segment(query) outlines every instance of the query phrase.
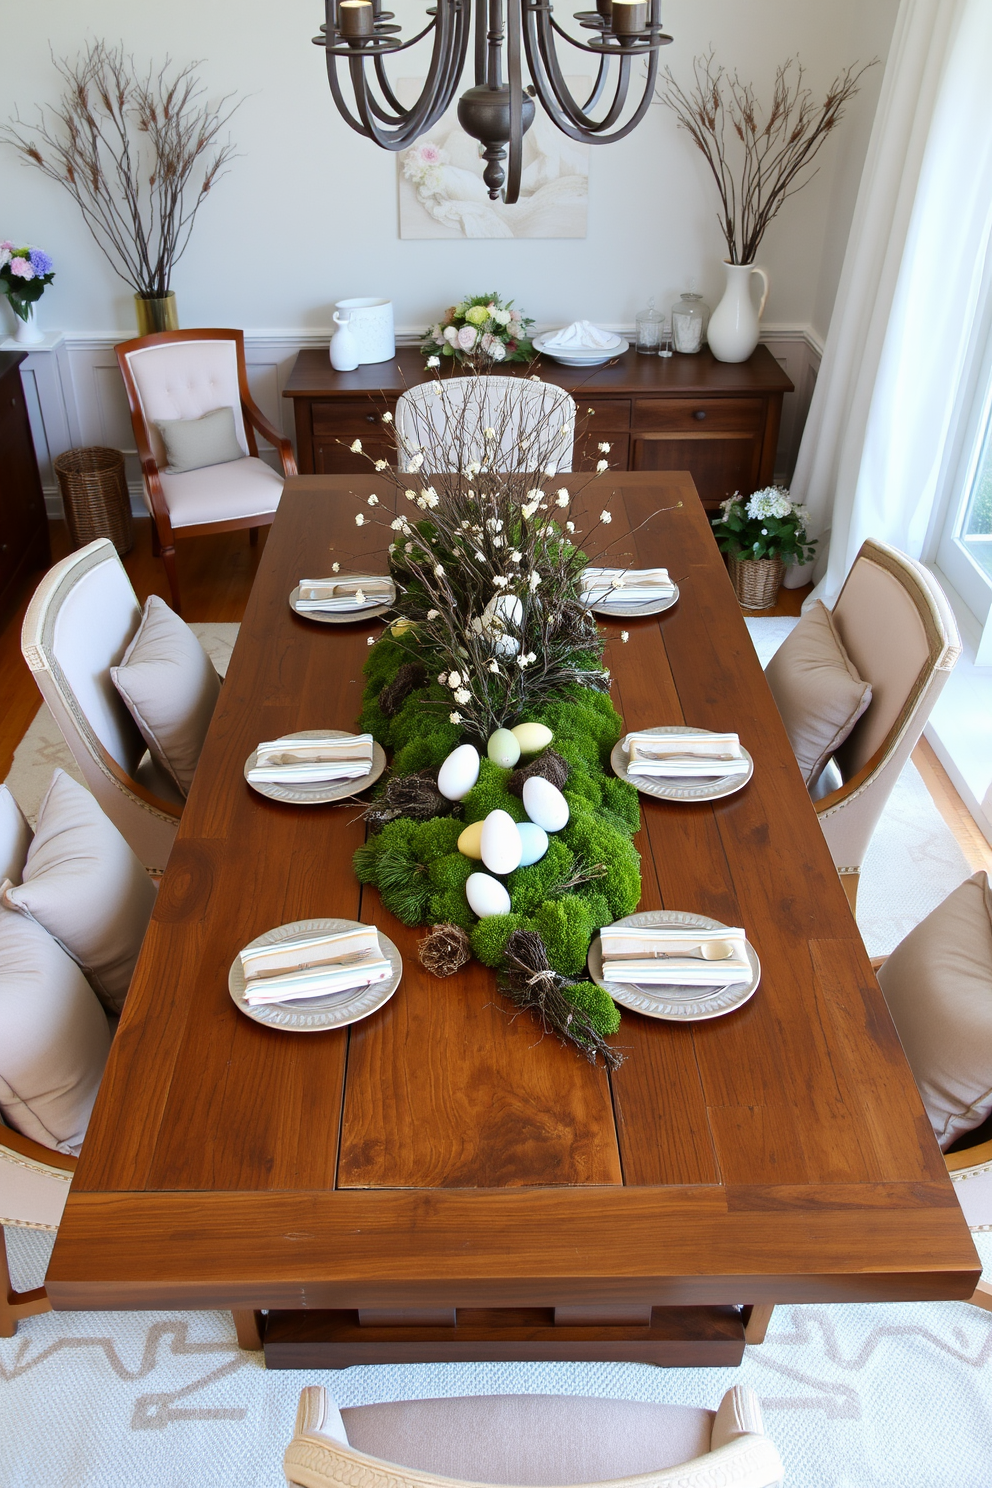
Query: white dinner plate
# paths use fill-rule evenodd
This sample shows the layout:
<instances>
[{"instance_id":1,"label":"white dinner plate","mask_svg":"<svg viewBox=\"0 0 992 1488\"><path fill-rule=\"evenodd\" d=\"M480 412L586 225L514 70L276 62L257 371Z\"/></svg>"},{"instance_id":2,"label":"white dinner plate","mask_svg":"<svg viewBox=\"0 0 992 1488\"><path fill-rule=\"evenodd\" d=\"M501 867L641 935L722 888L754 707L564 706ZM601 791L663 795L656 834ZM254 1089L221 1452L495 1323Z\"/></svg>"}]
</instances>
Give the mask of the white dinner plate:
<instances>
[{"instance_id":1,"label":"white dinner plate","mask_svg":"<svg viewBox=\"0 0 992 1488\"><path fill-rule=\"evenodd\" d=\"M729 1013L747 1002L758 987L761 972L758 957L749 942L745 943L752 974L749 980L718 989L674 985L646 987L623 983L605 982L602 977L602 951L600 937L597 933L590 946L587 966L592 980L610 994L618 1004L652 1018L667 1021L687 1022L704 1021ZM711 918L686 912L658 910L639 912L615 922L616 926L643 927L661 925L713 932L719 932L733 928Z\"/></svg>"},{"instance_id":2,"label":"white dinner plate","mask_svg":"<svg viewBox=\"0 0 992 1488\"><path fill-rule=\"evenodd\" d=\"M296 608L301 586L297 585L289 595L289 606L300 618L326 624L339 624L354 623L375 619L389 611L395 601L395 584L390 600L366 605L362 608L344 612L302 611ZM340 579L348 576L336 576Z\"/></svg>"},{"instance_id":3,"label":"white dinner plate","mask_svg":"<svg viewBox=\"0 0 992 1488\"><path fill-rule=\"evenodd\" d=\"M753 760L748 751L741 746L742 755L748 762L747 773L699 780L683 777L664 777L632 776L627 773L627 753L620 739L611 753L611 764L617 777L634 786L638 791L660 799L674 801L706 801L719 799L733 794L742 789L752 777L754 768ZM659 735L669 733L706 735L714 731L680 725L669 725L629 732Z\"/></svg>"},{"instance_id":4,"label":"white dinner plate","mask_svg":"<svg viewBox=\"0 0 992 1488\"><path fill-rule=\"evenodd\" d=\"M287 1002L250 1005L244 1000L245 982L239 953L230 967L228 979L229 992L238 1010L252 1020L277 1029L302 1032L325 1031L346 1026L365 1018L382 1006L392 997L401 980L403 967L402 958L397 948L381 931L376 931L383 956L390 961L394 972L390 979L367 987ZM293 922L275 928L254 939L244 950L319 934L332 934L360 928L360 922L328 918Z\"/></svg>"},{"instance_id":5,"label":"white dinner plate","mask_svg":"<svg viewBox=\"0 0 992 1488\"><path fill-rule=\"evenodd\" d=\"M553 332L534 337L532 343L536 351L566 366L577 367L602 365L624 354L629 348L629 342L620 336L619 343L615 348L594 350L584 353L564 351L559 352L545 348L544 344Z\"/></svg>"},{"instance_id":6,"label":"white dinner plate","mask_svg":"<svg viewBox=\"0 0 992 1488\"><path fill-rule=\"evenodd\" d=\"M673 607L679 599L679 587L673 584L674 592L669 597L638 602L618 598L624 592L618 589L616 601L612 598L606 601L589 606L592 613L608 618L630 618L645 617L664 612Z\"/></svg>"},{"instance_id":7,"label":"white dinner plate","mask_svg":"<svg viewBox=\"0 0 992 1488\"><path fill-rule=\"evenodd\" d=\"M276 801L293 804L321 804L349 798L362 793L382 775L386 764L385 754L378 742L373 741L373 754L371 770L367 775L349 780L280 784L276 782L254 783L248 780L249 771L254 768L257 761L257 750L253 751L244 764L244 775L251 788L259 794ZM299 731L285 736L288 740L327 737L340 738L353 737L350 731L326 730Z\"/></svg>"}]
</instances>

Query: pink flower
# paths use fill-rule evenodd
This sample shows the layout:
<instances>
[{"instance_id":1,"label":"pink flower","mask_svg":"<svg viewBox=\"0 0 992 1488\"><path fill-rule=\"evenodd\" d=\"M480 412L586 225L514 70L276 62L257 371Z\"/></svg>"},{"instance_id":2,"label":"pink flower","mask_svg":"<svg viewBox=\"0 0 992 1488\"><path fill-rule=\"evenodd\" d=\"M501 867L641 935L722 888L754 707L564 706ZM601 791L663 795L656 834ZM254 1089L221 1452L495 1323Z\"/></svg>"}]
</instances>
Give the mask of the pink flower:
<instances>
[{"instance_id":1,"label":"pink flower","mask_svg":"<svg viewBox=\"0 0 992 1488\"><path fill-rule=\"evenodd\" d=\"M458 330L457 337L458 345L460 349L467 351L471 350L474 346L477 338L477 332L475 327L471 325L464 325Z\"/></svg>"},{"instance_id":2,"label":"pink flower","mask_svg":"<svg viewBox=\"0 0 992 1488\"><path fill-rule=\"evenodd\" d=\"M0 244L0 251L7 251L11 253L13 252L14 246L13 242L9 240L3 240Z\"/></svg>"},{"instance_id":3,"label":"pink flower","mask_svg":"<svg viewBox=\"0 0 992 1488\"><path fill-rule=\"evenodd\" d=\"M426 165L436 165L441 163L442 159L442 152L438 146L429 142L420 146L418 153L418 157L421 162Z\"/></svg>"},{"instance_id":4,"label":"pink flower","mask_svg":"<svg viewBox=\"0 0 992 1488\"><path fill-rule=\"evenodd\" d=\"M29 260L25 258L15 257L11 259L9 266L9 271L11 275L27 280L32 280L35 276L35 272Z\"/></svg>"}]
</instances>

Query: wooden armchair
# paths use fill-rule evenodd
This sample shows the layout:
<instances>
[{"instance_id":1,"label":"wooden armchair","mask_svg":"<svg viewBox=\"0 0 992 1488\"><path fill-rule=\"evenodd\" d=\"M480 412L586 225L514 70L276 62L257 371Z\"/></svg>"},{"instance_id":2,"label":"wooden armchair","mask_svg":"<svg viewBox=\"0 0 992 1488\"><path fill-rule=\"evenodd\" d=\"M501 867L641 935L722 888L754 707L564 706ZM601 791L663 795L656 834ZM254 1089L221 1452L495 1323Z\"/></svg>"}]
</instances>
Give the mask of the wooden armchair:
<instances>
[{"instance_id":1,"label":"wooden armchair","mask_svg":"<svg viewBox=\"0 0 992 1488\"><path fill-rule=\"evenodd\" d=\"M58 1228L78 1159L47 1148L0 1123L0 1221L3 1225L20 1226L52 1231ZM0 1337L14 1336L19 1320L51 1311L51 1306L44 1286L20 1294L12 1291L3 1232L0 1228Z\"/></svg>"},{"instance_id":2,"label":"wooden armchair","mask_svg":"<svg viewBox=\"0 0 992 1488\"><path fill-rule=\"evenodd\" d=\"M258 528L272 522L283 488L283 479L258 457L256 432L271 443L279 453L284 478L298 473L291 445L266 419L252 399L247 382L243 331L230 329L201 329L158 333L118 344L116 351L128 398L137 450L141 464L145 500L153 520L153 548L165 564L174 608L180 613L180 594L174 544L176 537L248 529L254 544ZM170 472L157 421L169 419L196 419L225 405L232 408L243 458L180 473Z\"/></svg>"}]
</instances>

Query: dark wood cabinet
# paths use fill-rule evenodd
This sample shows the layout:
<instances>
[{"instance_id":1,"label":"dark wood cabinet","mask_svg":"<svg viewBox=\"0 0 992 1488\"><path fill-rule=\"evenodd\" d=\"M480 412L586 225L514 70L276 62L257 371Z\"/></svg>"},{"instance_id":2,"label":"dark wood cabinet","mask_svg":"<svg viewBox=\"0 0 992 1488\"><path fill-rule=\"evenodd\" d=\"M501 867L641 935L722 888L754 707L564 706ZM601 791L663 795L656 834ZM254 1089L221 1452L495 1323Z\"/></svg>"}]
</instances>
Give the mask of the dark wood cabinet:
<instances>
[{"instance_id":1,"label":"dark wood cabinet","mask_svg":"<svg viewBox=\"0 0 992 1488\"><path fill-rule=\"evenodd\" d=\"M48 528L43 496L19 368L27 353L0 352L0 612L5 610L23 575L50 563Z\"/></svg>"},{"instance_id":2,"label":"dark wood cabinet","mask_svg":"<svg viewBox=\"0 0 992 1488\"><path fill-rule=\"evenodd\" d=\"M573 467L591 471L601 456L599 442L609 442L611 468L650 471L689 470L705 506L711 509L736 490L748 492L772 481L783 397L794 385L765 347L759 346L750 359L740 364L719 363L709 351L664 359L628 352L613 363L591 370L568 368L542 358L539 371L544 380L567 389L576 399L579 419ZM349 374L334 371L325 352L314 349L300 351L283 394L294 402L298 462L301 474L367 474L366 457L392 459L394 449L381 415L393 411L403 390L426 379L425 358L413 347L403 347L392 361L364 366ZM523 376L530 368L510 366L499 371ZM353 439L361 438L364 454L351 453Z\"/></svg>"}]
</instances>

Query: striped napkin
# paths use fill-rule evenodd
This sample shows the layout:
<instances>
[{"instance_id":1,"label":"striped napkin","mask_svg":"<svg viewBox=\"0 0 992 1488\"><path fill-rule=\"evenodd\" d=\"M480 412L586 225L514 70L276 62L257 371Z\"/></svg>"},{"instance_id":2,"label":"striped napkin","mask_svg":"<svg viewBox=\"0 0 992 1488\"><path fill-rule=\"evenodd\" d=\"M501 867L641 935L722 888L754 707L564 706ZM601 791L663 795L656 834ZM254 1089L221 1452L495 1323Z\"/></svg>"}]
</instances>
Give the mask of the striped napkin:
<instances>
[{"instance_id":1,"label":"striped napkin","mask_svg":"<svg viewBox=\"0 0 992 1488\"><path fill-rule=\"evenodd\" d=\"M580 601L587 606L608 604L623 605L656 602L674 595L675 587L665 568L629 569L586 567L580 578Z\"/></svg>"},{"instance_id":2,"label":"striped napkin","mask_svg":"<svg viewBox=\"0 0 992 1488\"><path fill-rule=\"evenodd\" d=\"M324 736L304 739L288 737L258 744L255 765L248 771L247 778L250 784L328 782L357 779L370 773L373 759L373 738L370 733L340 737Z\"/></svg>"},{"instance_id":3,"label":"striped napkin","mask_svg":"<svg viewBox=\"0 0 992 1488\"><path fill-rule=\"evenodd\" d=\"M348 575L323 579L301 579L295 608L300 612L319 611L334 613L353 611L392 602L395 596L392 579L381 575Z\"/></svg>"},{"instance_id":4,"label":"striped napkin","mask_svg":"<svg viewBox=\"0 0 992 1488\"><path fill-rule=\"evenodd\" d=\"M745 931L737 927L712 931L657 925L647 927L617 926L604 928L600 933L603 962L602 980L640 985L677 985L697 987L722 987L748 981L752 973L747 956ZM714 961L678 956L679 950L691 950L713 940L731 942L734 954L726 959Z\"/></svg>"},{"instance_id":5,"label":"striped napkin","mask_svg":"<svg viewBox=\"0 0 992 1488\"><path fill-rule=\"evenodd\" d=\"M243 950L239 957L245 979L244 1001L251 1006L320 996L352 990L390 979L393 967L383 955L375 926L361 926L344 932L303 937Z\"/></svg>"},{"instance_id":6,"label":"striped napkin","mask_svg":"<svg viewBox=\"0 0 992 1488\"><path fill-rule=\"evenodd\" d=\"M634 777L656 777L723 778L747 773L750 763L743 753L737 734L695 733L687 732L645 733L631 732L623 739L623 747L628 756L627 775Z\"/></svg>"}]
</instances>

